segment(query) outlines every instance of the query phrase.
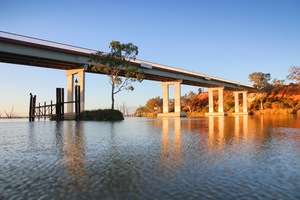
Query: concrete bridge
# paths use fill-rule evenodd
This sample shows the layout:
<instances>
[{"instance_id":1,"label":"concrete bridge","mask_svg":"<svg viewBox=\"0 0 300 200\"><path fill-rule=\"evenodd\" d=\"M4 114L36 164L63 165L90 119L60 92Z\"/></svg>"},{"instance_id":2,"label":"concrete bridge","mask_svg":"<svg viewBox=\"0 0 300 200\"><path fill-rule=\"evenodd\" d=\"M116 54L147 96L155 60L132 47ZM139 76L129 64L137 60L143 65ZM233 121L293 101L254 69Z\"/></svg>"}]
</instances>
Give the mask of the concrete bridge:
<instances>
[{"instance_id":1,"label":"concrete bridge","mask_svg":"<svg viewBox=\"0 0 300 200\"><path fill-rule=\"evenodd\" d=\"M95 73L86 65L91 53L95 53L98 51L39 39L10 33L0 31L0 62L25 65L64 70L66 71L68 92L67 97L68 101L73 101L74 85L74 75L77 74L78 79L78 83L81 87L81 110L84 110L85 96L85 72ZM209 110L208 115L224 115L223 98L223 90L229 90L234 91L235 101L235 114L247 114L247 91L256 91L252 86L212 76L172 67L160 64L136 59L129 62L144 71L145 76L145 80L158 81L162 83L163 103L163 112L158 116L182 116L180 103L181 91L181 84L208 88L209 98ZM170 113L168 105L169 95L169 85L174 85L175 112ZM218 91L218 111L214 111L213 106L213 91ZM239 110L238 99L241 92L243 95L243 107L242 111ZM67 113L73 113L73 105L67 108Z\"/></svg>"}]
</instances>

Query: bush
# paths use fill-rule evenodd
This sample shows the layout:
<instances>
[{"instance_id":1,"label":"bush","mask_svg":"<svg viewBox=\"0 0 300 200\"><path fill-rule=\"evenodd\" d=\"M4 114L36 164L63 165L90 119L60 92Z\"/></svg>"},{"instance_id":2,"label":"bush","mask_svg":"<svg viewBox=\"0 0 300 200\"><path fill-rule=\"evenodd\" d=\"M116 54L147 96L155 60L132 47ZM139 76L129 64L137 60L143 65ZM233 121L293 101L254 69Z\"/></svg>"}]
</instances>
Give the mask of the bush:
<instances>
[{"instance_id":1,"label":"bush","mask_svg":"<svg viewBox=\"0 0 300 200\"><path fill-rule=\"evenodd\" d=\"M104 109L105 110L99 109L97 110L90 110L84 111L80 113L79 118L81 120L89 120L102 121L106 120L109 121L124 120L123 114L118 110Z\"/></svg>"},{"instance_id":2,"label":"bush","mask_svg":"<svg viewBox=\"0 0 300 200\"><path fill-rule=\"evenodd\" d=\"M267 102L268 102L272 103L276 101L277 100L273 97L269 97L268 99L267 97Z\"/></svg>"}]
</instances>

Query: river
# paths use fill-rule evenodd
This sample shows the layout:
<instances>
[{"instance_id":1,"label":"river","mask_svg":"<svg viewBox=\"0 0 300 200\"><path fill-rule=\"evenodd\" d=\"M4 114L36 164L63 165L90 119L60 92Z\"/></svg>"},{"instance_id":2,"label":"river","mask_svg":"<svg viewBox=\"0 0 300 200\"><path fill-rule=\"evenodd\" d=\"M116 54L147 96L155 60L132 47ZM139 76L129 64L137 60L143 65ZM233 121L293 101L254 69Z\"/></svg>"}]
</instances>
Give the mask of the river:
<instances>
[{"instance_id":1,"label":"river","mask_svg":"<svg viewBox=\"0 0 300 200\"><path fill-rule=\"evenodd\" d=\"M124 199L300 199L300 117L295 114L285 116L236 116L216 117L159 119L161 118L128 118L120 122L99 122L93 121L79 122L73 121L53 122L49 121L29 122L22 120L0 120L0 199Z\"/></svg>"}]
</instances>

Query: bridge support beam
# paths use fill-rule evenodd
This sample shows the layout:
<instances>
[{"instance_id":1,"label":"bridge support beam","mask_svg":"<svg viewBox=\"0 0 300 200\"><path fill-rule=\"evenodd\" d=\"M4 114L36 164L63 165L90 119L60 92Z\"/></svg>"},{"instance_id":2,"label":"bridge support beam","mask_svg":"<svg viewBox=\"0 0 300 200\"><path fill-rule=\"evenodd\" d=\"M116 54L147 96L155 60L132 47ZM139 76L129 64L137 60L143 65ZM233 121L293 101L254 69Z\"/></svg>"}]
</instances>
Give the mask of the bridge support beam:
<instances>
[{"instance_id":1,"label":"bridge support beam","mask_svg":"<svg viewBox=\"0 0 300 200\"><path fill-rule=\"evenodd\" d=\"M233 114L237 115L242 114L242 115L246 115L248 114L247 109L247 91L236 91L234 92L235 106L235 112ZM242 112L240 112L239 105L239 94L242 94L243 95L242 99L243 97L243 108Z\"/></svg>"},{"instance_id":2,"label":"bridge support beam","mask_svg":"<svg viewBox=\"0 0 300 200\"><path fill-rule=\"evenodd\" d=\"M85 99L85 70L83 69L71 69L73 70L68 70L66 71L66 75L68 80L67 91L67 101L70 102L74 101L74 75L78 74L77 75L78 84L80 87L80 112L84 111ZM75 105L72 103L68 103L67 106L67 113L74 113L73 105Z\"/></svg>"},{"instance_id":3,"label":"bridge support beam","mask_svg":"<svg viewBox=\"0 0 300 200\"><path fill-rule=\"evenodd\" d=\"M208 94L209 108L209 112L207 113L204 114L206 115L216 115L223 116L227 114L225 113L224 112L224 106L223 93L224 87L220 87L216 88L208 88ZM216 90L218 91L218 112L214 112L214 104L213 106L214 101L213 96L213 91L217 91Z\"/></svg>"},{"instance_id":4,"label":"bridge support beam","mask_svg":"<svg viewBox=\"0 0 300 200\"><path fill-rule=\"evenodd\" d=\"M181 104L180 100L181 96L181 84L182 80L177 80L179 81L163 82L162 81L163 95L163 113L159 113L158 116L159 117L185 117L186 115L185 113L181 113ZM174 106L174 112L169 112L169 85L174 85L174 101L175 99Z\"/></svg>"}]
</instances>

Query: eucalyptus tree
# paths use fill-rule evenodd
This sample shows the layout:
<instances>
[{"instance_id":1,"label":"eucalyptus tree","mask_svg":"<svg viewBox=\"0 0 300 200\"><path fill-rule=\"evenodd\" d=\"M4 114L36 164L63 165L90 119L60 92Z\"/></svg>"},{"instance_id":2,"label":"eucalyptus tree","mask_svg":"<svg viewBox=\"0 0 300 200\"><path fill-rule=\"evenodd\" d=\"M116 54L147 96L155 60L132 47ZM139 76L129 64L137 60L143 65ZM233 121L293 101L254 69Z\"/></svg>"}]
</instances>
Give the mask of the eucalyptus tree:
<instances>
[{"instance_id":1,"label":"eucalyptus tree","mask_svg":"<svg viewBox=\"0 0 300 200\"><path fill-rule=\"evenodd\" d=\"M253 86L255 88L259 91L260 95L260 110L262 113L263 109L263 100L269 92L273 89L272 84L269 83L270 79L271 81L271 77L270 73L254 72L250 74L249 75L249 80L254 83Z\"/></svg>"},{"instance_id":2,"label":"eucalyptus tree","mask_svg":"<svg viewBox=\"0 0 300 200\"><path fill-rule=\"evenodd\" d=\"M133 91L134 89L132 83L137 81L142 82L144 78L143 71L140 71L137 67L130 65L130 60L135 60L138 53L138 47L130 43L123 44L118 41L111 41L109 47L111 52L107 53L98 51L97 53L91 55L89 61L89 66L92 71L108 75L109 77L109 82L111 86L111 109L114 110L114 106L115 100L114 95L124 90Z\"/></svg>"},{"instance_id":3,"label":"eucalyptus tree","mask_svg":"<svg viewBox=\"0 0 300 200\"><path fill-rule=\"evenodd\" d=\"M298 66L291 66L289 70L289 74L285 77L290 80L294 80L297 84L300 84L300 67Z\"/></svg>"}]
</instances>

